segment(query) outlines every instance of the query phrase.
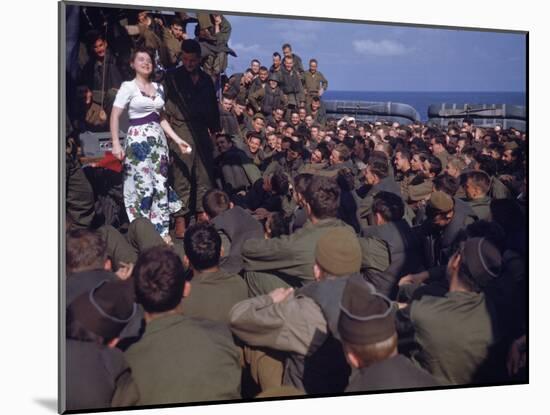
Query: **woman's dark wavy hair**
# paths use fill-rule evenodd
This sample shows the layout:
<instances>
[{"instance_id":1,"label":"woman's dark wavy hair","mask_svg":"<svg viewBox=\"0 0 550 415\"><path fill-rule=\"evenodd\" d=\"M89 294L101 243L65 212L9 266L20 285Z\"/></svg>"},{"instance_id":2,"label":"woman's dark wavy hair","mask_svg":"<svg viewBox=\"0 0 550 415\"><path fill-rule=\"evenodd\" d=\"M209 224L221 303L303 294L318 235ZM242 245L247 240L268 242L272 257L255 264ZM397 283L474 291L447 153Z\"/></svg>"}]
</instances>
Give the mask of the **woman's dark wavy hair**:
<instances>
[{"instance_id":1,"label":"woman's dark wavy hair","mask_svg":"<svg viewBox=\"0 0 550 415\"><path fill-rule=\"evenodd\" d=\"M154 51L150 48L143 46L137 46L133 51L130 56L129 64L133 63L138 53L145 53L150 57L152 64L152 70L150 76L149 74L149 79L150 81L153 77L155 72L155 64ZM130 67L130 69L134 76L135 76L135 70Z\"/></svg>"}]
</instances>

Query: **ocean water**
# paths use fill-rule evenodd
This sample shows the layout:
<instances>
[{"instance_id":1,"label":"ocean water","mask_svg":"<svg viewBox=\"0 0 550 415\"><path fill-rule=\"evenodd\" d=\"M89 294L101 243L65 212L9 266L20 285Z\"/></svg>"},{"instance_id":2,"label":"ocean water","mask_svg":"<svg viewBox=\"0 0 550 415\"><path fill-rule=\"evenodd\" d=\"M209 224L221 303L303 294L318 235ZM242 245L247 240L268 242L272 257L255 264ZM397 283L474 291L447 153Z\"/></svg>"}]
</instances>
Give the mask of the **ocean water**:
<instances>
[{"instance_id":1,"label":"ocean water","mask_svg":"<svg viewBox=\"0 0 550 415\"><path fill-rule=\"evenodd\" d=\"M412 92L398 92L394 91L390 92L374 91L331 91L330 88L323 96L324 99L331 100L372 101L379 102L384 102L388 101L402 103L410 105L418 111L423 121L427 120L427 115L428 107L433 104L445 103L468 104L491 104L526 105L526 97L524 93L520 92Z\"/></svg>"}]
</instances>

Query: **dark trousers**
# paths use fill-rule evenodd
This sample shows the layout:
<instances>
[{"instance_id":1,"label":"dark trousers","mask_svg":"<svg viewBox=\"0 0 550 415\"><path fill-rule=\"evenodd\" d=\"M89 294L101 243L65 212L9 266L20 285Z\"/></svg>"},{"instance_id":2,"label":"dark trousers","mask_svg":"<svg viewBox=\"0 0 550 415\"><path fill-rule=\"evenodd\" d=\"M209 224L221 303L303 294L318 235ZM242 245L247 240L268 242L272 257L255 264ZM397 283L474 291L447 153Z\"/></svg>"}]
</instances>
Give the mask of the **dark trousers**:
<instances>
[{"instance_id":1,"label":"dark trousers","mask_svg":"<svg viewBox=\"0 0 550 415\"><path fill-rule=\"evenodd\" d=\"M95 213L95 205L93 189L84 172L78 163L74 162L69 165L67 169L66 192L66 210L68 217L71 219L73 228L89 228L92 223Z\"/></svg>"},{"instance_id":2,"label":"dark trousers","mask_svg":"<svg viewBox=\"0 0 550 415\"><path fill-rule=\"evenodd\" d=\"M195 128L195 133L199 138L195 140L186 122L173 122L172 126L177 134L192 146L192 150L191 154L183 154L174 142L169 139L169 145L172 158L170 179L173 188L182 202L184 207L173 216L184 216L188 214L203 211L202 204L202 199L205 193L213 187L212 172L213 160L212 151L212 146L208 132L204 129Z\"/></svg>"}]
</instances>

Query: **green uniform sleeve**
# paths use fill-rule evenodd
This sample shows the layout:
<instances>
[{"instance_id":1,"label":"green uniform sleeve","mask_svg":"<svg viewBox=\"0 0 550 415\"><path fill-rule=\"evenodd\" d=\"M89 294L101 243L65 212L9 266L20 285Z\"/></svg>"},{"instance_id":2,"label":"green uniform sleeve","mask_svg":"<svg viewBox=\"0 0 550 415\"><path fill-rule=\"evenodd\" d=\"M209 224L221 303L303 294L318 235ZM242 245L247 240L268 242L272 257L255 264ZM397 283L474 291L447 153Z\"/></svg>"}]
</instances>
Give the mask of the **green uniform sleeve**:
<instances>
[{"instance_id":1,"label":"green uniform sleeve","mask_svg":"<svg viewBox=\"0 0 550 415\"><path fill-rule=\"evenodd\" d=\"M138 255L138 251L136 248L129 244L127 240L120 232L110 225L102 225L98 230L107 246L107 254L111 259L113 267L115 271L119 268L121 262L130 263L136 263Z\"/></svg>"},{"instance_id":2,"label":"green uniform sleeve","mask_svg":"<svg viewBox=\"0 0 550 415\"><path fill-rule=\"evenodd\" d=\"M299 102L305 102L305 94L303 86L301 82L299 82L297 83L298 87L298 91L297 95L296 95Z\"/></svg>"},{"instance_id":3,"label":"green uniform sleeve","mask_svg":"<svg viewBox=\"0 0 550 415\"><path fill-rule=\"evenodd\" d=\"M264 172L263 176L265 177L275 173L280 167L280 164L276 161L272 161L267 167Z\"/></svg>"},{"instance_id":4,"label":"green uniform sleeve","mask_svg":"<svg viewBox=\"0 0 550 415\"><path fill-rule=\"evenodd\" d=\"M249 239L243 244L242 251L243 258L245 265L245 270L255 271L268 270L275 270L285 268L294 263L295 253L290 235L283 235L283 236L271 239Z\"/></svg>"},{"instance_id":5,"label":"green uniform sleeve","mask_svg":"<svg viewBox=\"0 0 550 415\"><path fill-rule=\"evenodd\" d=\"M263 98L265 94L264 88L260 88L256 90L248 96L249 102L256 112L260 112L261 111L261 107L259 103L259 101L263 100Z\"/></svg>"},{"instance_id":6,"label":"green uniform sleeve","mask_svg":"<svg viewBox=\"0 0 550 415\"><path fill-rule=\"evenodd\" d=\"M221 245L223 249L223 256L222 258L228 257L231 249L231 242L227 235L222 231L218 231L218 233L221 239Z\"/></svg>"},{"instance_id":7,"label":"green uniform sleeve","mask_svg":"<svg viewBox=\"0 0 550 415\"><path fill-rule=\"evenodd\" d=\"M116 389L111 402L111 407L123 407L134 406L138 404L140 395L139 396L139 391L131 375L131 371L127 370L120 375L116 382Z\"/></svg>"},{"instance_id":8,"label":"green uniform sleeve","mask_svg":"<svg viewBox=\"0 0 550 415\"><path fill-rule=\"evenodd\" d=\"M379 239L371 237L365 238L360 237L359 240L362 252L362 263L361 268L373 269L381 272L385 271L390 264L390 256L389 249L386 243Z\"/></svg>"},{"instance_id":9,"label":"green uniform sleeve","mask_svg":"<svg viewBox=\"0 0 550 415\"><path fill-rule=\"evenodd\" d=\"M245 173L251 186L259 179L262 177L261 173L258 167L254 164L249 162L245 162L242 166Z\"/></svg>"},{"instance_id":10,"label":"green uniform sleeve","mask_svg":"<svg viewBox=\"0 0 550 415\"><path fill-rule=\"evenodd\" d=\"M327 80L322 73L318 73L320 74L320 77L321 85L324 91L326 91L328 88L328 82Z\"/></svg>"},{"instance_id":11,"label":"green uniform sleeve","mask_svg":"<svg viewBox=\"0 0 550 415\"><path fill-rule=\"evenodd\" d=\"M264 295L237 303L230 312L230 328L235 335L251 346L266 347L286 352L294 352L306 356L310 350L315 350L325 341L328 330L327 323L318 305L311 298L291 296L281 303L274 303L269 295Z\"/></svg>"}]
</instances>

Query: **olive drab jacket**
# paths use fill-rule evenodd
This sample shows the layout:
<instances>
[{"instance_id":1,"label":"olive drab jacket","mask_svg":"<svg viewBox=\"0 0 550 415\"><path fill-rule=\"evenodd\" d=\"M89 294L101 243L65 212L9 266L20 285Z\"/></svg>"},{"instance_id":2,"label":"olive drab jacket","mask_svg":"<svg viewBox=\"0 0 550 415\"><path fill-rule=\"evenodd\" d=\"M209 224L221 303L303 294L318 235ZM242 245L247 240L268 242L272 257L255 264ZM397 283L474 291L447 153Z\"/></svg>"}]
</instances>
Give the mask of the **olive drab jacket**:
<instances>
[{"instance_id":1,"label":"olive drab jacket","mask_svg":"<svg viewBox=\"0 0 550 415\"><path fill-rule=\"evenodd\" d=\"M275 271L279 274L299 278L305 281L310 281L314 279L313 272L313 265L315 261L315 247L320 237L326 232L337 227L347 226L350 230L354 230L338 218L328 218L320 220L314 224L308 220L304 226L291 235L286 235L276 238L264 240L252 239L245 241L242 250L245 271ZM387 245L383 241L373 238L358 238L362 251L362 268L368 268L383 271L389 266L389 253Z\"/></svg>"}]
</instances>

